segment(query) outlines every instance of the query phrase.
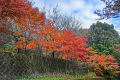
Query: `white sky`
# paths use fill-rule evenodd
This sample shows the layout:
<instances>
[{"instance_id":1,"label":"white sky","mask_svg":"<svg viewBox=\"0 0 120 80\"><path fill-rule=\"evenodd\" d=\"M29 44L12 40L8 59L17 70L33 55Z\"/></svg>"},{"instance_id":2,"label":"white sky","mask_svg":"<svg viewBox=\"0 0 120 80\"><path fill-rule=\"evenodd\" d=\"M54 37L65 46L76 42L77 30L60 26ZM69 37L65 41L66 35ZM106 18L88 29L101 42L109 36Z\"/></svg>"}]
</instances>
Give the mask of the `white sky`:
<instances>
[{"instance_id":1,"label":"white sky","mask_svg":"<svg viewBox=\"0 0 120 80\"><path fill-rule=\"evenodd\" d=\"M95 19L99 18L95 13L94 15L94 10L100 9L104 8L105 4L99 0L34 0L35 3L34 6L39 8L40 10L43 9L44 5L47 9L52 9L56 7L57 4L58 6L58 8L62 14L71 15L71 14L75 17L82 23L82 27L85 28L89 28L91 24L97 22L97 20ZM120 28L118 27L117 28L116 26L118 26L118 21L119 22L118 20L110 19L108 20L103 20L100 22L107 22L109 24L114 24L115 28L116 27L116 28L117 31L120 31Z\"/></svg>"}]
</instances>

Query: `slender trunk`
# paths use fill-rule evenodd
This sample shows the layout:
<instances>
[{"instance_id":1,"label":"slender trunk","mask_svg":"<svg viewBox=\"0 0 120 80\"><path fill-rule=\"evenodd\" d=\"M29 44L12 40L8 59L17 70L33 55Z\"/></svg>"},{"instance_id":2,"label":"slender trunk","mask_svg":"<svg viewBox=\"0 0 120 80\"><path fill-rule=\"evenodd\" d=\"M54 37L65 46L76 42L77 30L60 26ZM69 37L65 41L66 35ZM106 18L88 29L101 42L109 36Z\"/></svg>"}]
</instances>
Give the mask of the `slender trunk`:
<instances>
[{"instance_id":1,"label":"slender trunk","mask_svg":"<svg viewBox=\"0 0 120 80\"><path fill-rule=\"evenodd\" d=\"M20 53L20 48L18 48L18 53Z\"/></svg>"},{"instance_id":2,"label":"slender trunk","mask_svg":"<svg viewBox=\"0 0 120 80\"><path fill-rule=\"evenodd\" d=\"M52 54L53 59L55 56L53 51Z\"/></svg>"}]
</instances>

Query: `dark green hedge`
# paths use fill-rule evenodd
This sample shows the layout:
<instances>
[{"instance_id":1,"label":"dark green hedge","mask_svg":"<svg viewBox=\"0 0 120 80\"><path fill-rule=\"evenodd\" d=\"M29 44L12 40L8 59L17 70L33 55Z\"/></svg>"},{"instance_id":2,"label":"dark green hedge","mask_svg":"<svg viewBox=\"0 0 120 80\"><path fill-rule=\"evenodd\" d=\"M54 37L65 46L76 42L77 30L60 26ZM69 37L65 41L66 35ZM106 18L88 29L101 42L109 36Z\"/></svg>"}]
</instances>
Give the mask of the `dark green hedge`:
<instances>
[{"instance_id":1,"label":"dark green hedge","mask_svg":"<svg viewBox=\"0 0 120 80\"><path fill-rule=\"evenodd\" d=\"M87 73L87 64L84 64L80 66L78 66L76 61L68 61L56 58L46 57L44 57L39 54L22 54L18 53L13 56L10 55L12 54L6 53L0 53L0 77L11 76L19 77L24 76L22 77L27 76L37 73L40 74L50 73L53 74L51 73L60 74L58 73L62 74L73 75L83 74Z\"/></svg>"}]
</instances>

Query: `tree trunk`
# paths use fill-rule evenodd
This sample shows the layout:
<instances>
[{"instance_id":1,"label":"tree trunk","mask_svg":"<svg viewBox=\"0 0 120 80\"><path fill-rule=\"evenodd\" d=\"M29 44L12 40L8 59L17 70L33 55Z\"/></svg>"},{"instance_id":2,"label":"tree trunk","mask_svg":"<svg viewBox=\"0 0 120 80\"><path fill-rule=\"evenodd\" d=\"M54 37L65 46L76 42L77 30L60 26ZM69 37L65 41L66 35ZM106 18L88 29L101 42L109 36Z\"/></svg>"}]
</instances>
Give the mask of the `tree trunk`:
<instances>
[{"instance_id":1,"label":"tree trunk","mask_svg":"<svg viewBox=\"0 0 120 80\"><path fill-rule=\"evenodd\" d=\"M52 54L53 59L55 56L53 51Z\"/></svg>"}]
</instances>

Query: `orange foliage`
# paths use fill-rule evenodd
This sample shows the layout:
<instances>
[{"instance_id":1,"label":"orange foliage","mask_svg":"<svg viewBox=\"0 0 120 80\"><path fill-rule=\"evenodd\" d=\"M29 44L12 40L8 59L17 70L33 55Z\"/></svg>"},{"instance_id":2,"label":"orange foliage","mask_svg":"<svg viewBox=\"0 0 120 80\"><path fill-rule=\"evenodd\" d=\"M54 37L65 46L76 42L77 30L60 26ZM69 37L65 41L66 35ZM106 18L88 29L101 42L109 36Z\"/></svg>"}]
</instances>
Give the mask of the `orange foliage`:
<instances>
[{"instance_id":1,"label":"orange foliage","mask_svg":"<svg viewBox=\"0 0 120 80\"><path fill-rule=\"evenodd\" d=\"M19 27L19 30L15 32L14 33L15 36L20 36L25 33L27 32L31 34L31 33L37 36L38 42L42 47L42 49L46 50L47 54L54 52L55 53L60 52L62 53L61 58L66 59L73 59L80 60L84 60L88 57L86 55L89 53L91 53L91 51L86 49L85 47L87 46L86 44L87 38L78 38L76 35L69 31L59 31L55 29L52 25L48 23L47 25L46 20L46 18L44 13L40 13L37 8L32 8L31 4L25 0L0 0L0 7L1 5L0 12L0 20L6 20L6 21L10 20L14 20L16 27ZM27 39L23 37L20 37L18 43L17 41L16 45L17 43L16 48L22 48L31 49L35 50L38 46L35 39L34 39L27 45ZM27 46L25 46L26 44ZM41 26L43 27L40 27ZM33 31L30 31L31 30Z\"/></svg>"},{"instance_id":2,"label":"orange foliage","mask_svg":"<svg viewBox=\"0 0 120 80\"><path fill-rule=\"evenodd\" d=\"M56 31L54 27L52 27L49 23L48 25L40 29L39 40L39 44L42 45L42 49L44 49L48 51L55 52L59 52L60 51L62 47L61 48L62 44L61 41L61 37L62 36L58 35L57 30ZM49 54L49 53L48 52L48 54Z\"/></svg>"},{"instance_id":3,"label":"orange foliage","mask_svg":"<svg viewBox=\"0 0 120 80\"><path fill-rule=\"evenodd\" d=\"M20 37L20 39L16 44L16 49L20 48L24 48L24 47L26 44L26 38L24 37Z\"/></svg>"},{"instance_id":4,"label":"orange foliage","mask_svg":"<svg viewBox=\"0 0 120 80\"><path fill-rule=\"evenodd\" d=\"M10 34L8 28L4 27L0 27L0 33L5 33L3 34L9 35Z\"/></svg>"},{"instance_id":5,"label":"orange foliage","mask_svg":"<svg viewBox=\"0 0 120 80\"><path fill-rule=\"evenodd\" d=\"M29 31L35 35L37 35L39 39L39 43L46 52L46 54L49 54L53 52L55 53L60 52L63 54L59 56L60 58L67 59L83 60L85 60L87 58L86 53L91 53L91 51L84 48L87 46L86 43L87 39L86 37L82 38L78 38L76 35L69 31L58 31L50 24L47 25L41 28L39 28L39 31L37 27L35 31L35 28L34 31Z\"/></svg>"},{"instance_id":6,"label":"orange foliage","mask_svg":"<svg viewBox=\"0 0 120 80\"><path fill-rule=\"evenodd\" d=\"M46 18L44 13L40 13L40 16L39 14L38 18L40 22L39 21L40 25L45 26L45 22Z\"/></svg>"},{"instance_id":7,"label":"orange foliage","mask_svg":"<svg viewBox=\"0 0 120 80\"><path fill-rule=\"evenodd\" d=\"M20 35L24 33L24 31L17 31L15 32L14 33L15 37L16 36Z\"/></svg>"},{"instance_id":8,"label":"orange foliage","mask_svg":"<svg viewBox=\"0 0 120 80\"><path fill-rule=\"evenodd\" d=\"M24 41L20 41L16 43L16 48L18 49L19 48L23 48L24 44L25 44Z\"/></svg>"},{"instance_id":9,"label":"orange foliage","mask_svg":"<svg viewBox=\"0 0 120 80\"><path fill-rule=\"evenodd\" d=\"M3 42L3 40L0 40L0 44L4 43Z\"/></svg>"},{"instance_id":10,"label":"orange foliage","mask_svg":"<svg viewBox=\"0 0 120 80\"><path fill-rule=\"evenodd\" d=\"M88 62L88 63L92 64L95 68L101 68L101 67L105 70L114 70L115 68L115 70L119 68L118 63L115 63L115 58L111 56L103 55L99 55L95 54L95 55L89 57Z\"/></svg>"},{"instance_id":11,"label":"orange foliage","mask_svg":"<svg viewBox=\"0 0 120 80\"><path fill-rule=\"evenodd\" d=\"M33 39L26 47L26 49L31 49L35 50L38 46L35 39Z\"/></svg>"},{"instance_id":12,"label":"orange foliage","mask_svg":"<svg viewBox=\"0 0 120 80\"><path fill-rule=\"evenodd\" d=\"M20 37L20 39L21 41L26 42L27 41L25 37Z\"/></svg>"},{"instance_id":13,"label":"orange foliage","mask_svg":"<svg viewBox=\"0 0 120 80\"><path fill-rule=\"evenodd\" d=\"M72 32L68 31L62 31L62 34L61 35L64 41L63 42L64 49L63 54L64 52L63 57L66 59L75 59L80 60L84 60L88 57L86 55L90 53L91 53L91 51L84 48L87 47L86 40L87 42L87 38L86 37L82 38L78 38L75 33L74 35ZM65 58L64 54L67 55Z\"/></svg>"}]
</instances>

